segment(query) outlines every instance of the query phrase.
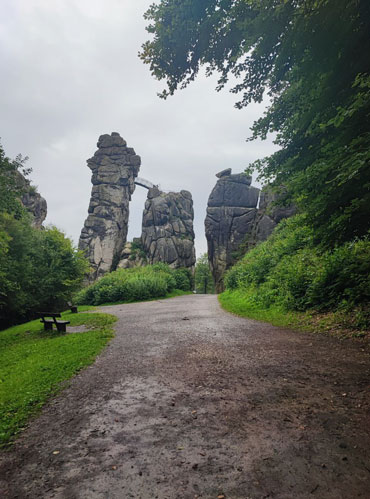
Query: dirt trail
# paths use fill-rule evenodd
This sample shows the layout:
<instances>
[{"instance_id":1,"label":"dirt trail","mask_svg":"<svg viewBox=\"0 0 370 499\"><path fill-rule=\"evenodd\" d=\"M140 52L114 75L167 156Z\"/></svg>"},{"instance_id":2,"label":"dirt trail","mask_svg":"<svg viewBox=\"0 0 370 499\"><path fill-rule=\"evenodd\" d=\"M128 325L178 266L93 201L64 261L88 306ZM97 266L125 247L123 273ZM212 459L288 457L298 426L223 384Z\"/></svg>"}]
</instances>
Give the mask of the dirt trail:
<instances>
[{"instance_id":1,"label":"dirt trail","mask_svg":"<svg viewBox=\"0 0 370 499\"><path fill-rule=\"evenodd\" d=\"M227 499L292 498L370 498L370 421L369 408L370 352L359 343L293 332L231 315L221 310L215 296L197 296L103 308L119 317L115 338L93 366L85 370L73 380L70 387L48 405L11 450L0 454L0 496L7 498L110 499L143 498L215 498L223 496Z\"/></svg>"}]
</instances>

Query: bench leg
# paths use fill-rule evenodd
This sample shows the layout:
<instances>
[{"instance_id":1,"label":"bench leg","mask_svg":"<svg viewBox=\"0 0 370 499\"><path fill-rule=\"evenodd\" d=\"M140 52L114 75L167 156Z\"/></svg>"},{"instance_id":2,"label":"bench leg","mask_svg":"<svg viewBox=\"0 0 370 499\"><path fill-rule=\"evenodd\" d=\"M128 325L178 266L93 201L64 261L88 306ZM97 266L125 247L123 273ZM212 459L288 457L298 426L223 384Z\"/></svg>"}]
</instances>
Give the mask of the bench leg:
<instances>
[{"instance_id":1,"label":"bench leg","mask_svg":"<svg viewBox=\"0 0 370 499\"><path fill-rule=\"evenodd\" d=\"M52 331L53 329L53 323L51 323L47 322L49 323L44 323L44 330L47 331Z\"/></svg>"},{"instance_id":2,"label":"bench leg","mask_svg":"<svg viewBox=\"0 0 370 499\"><path fill-rule=\"evenodd\" d=\"M58 332L66 332L66 324L58 324L57 322L57 328Z\"/></svg>"}]
</instances>

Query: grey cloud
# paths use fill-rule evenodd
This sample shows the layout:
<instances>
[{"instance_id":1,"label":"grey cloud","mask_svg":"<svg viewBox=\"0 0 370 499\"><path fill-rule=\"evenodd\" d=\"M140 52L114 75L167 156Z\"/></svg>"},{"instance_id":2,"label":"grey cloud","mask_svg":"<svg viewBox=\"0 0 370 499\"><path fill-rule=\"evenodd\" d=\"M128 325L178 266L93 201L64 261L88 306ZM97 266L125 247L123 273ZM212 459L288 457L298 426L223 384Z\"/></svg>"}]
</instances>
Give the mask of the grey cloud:
<instances>
[{"instance_id":1,"label":"grey cloud","mask_svg":"<svg viewBox=\"0 0 370 499\"><path fill-rule=\"evenodd\" d=\"M0 23L0 57L3 75L0 84L1 113L0 120L0 135L7 154L13 156L20 152L30 157L29 165L34 169L31 178L48 202L48 222L57 225L77 242L85 218L91 189L90 172L85 162L95 151L97 138L100 134L118 131L142 158L141 175L169 190L189 189L194 199L197 255L206 250L203 225L207 198L216 181L215 173L227 166L241 172L248 163L273 151L271 142L246 143L250 125L263 111L263 106L254 105L242 112L232 108L236 97L227 92L215 93L215 78L206 78L202 75L190 87L164 102L155 95L164 86L155 80L136 55L147 36L143 14L153 0L73 0L65 1L35 0L5 0ZM137 190L132 201L129 236L140 235L141 212L146 192Z\"/></svg>"}]
</instances>

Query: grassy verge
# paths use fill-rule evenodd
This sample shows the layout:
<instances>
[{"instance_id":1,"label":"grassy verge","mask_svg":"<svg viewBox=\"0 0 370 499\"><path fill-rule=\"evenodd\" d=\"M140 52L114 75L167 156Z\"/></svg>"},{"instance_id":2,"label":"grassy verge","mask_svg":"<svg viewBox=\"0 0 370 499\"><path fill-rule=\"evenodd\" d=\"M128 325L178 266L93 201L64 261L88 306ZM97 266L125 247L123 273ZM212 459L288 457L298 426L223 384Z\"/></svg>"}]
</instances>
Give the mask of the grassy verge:
<instances>
[{"instance_id":1,"label":"grassy verge","mask_svg":"<svg viewBox=\"0 0 370 499\"><path fill-rule=\"evenodd\" d=\"M193 292L191 291L185 291L177 289L175 289L164 296L162 297L154 297L143 300L129 300L123 301L109 302L98 305L98 307L105 306L119 305L122 304L139 303L143 302L161 300L186 295L193 294ZM80 310L81 306L79 306Z\"/></svg>"},{"instance_id":2,"label":"grassy verge","mask_svg":"<svg viewBox=\"0 0 370 499\"><path fill-rule=\"evenodd\" d=\"M167 294L165 298L171 298L179 296L188 295L194 294L193 293L193 291L185 291L178 289L176 289L168 293Z\"/></svg>"},{"instance_id":3,"label":"grassy verge","mask_svg":"<svg viewBox=\"0 0 370 499\"><path fill-rule=\"evenodd\" d=\"M261 321L270 323L275 326L286 327L305 332L326 333L343 338L361 338L365 340L370 340L370 332L365 330L360 330L352 325L354 318L347 313L341 312L319 313L313 311L301 312L287 311L281 308L272 306L267 309L263 309L251 304L251 301L246 299L245 293L239 290L228 290L217 296L222 307L226 310L237 315Z\"/></svg>"},{"instance_id":4,"label":"grassy verge","mask_svg":"<svg viewBox=\"0 0 370 499\"><path fill-rule=\"evenodd\" d=\"M56 332L45 332L42 325L38 319L0 332L0 447L8 444L25 425L31 416L35 415L45 403L51 395L55 394L61 387L62 382L69 379L80 370L93 362L96 357L113 336L113 324L117 319L111 315L100 313L89 314L85 313L72 314L68 312L63 314L63 319L71 321L70 327L84 325L90 329L86 332L71 334L60 334ZM79 307L80 313L93 307Z\"/></svg>"}]
</instances>

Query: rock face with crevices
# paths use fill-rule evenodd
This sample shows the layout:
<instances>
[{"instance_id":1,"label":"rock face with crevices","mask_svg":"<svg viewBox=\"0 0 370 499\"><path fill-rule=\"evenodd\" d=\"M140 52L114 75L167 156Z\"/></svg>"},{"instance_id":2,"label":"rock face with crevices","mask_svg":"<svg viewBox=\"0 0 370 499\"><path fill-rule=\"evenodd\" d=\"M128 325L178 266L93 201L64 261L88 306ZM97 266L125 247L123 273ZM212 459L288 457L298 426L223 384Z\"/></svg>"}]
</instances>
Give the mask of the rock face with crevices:
<instances>
[{"instance_id":1,"label":"rock face with crevices","mask_svg":"<svg viewBox=\"0 0 370 499\"><path fill-rule=\"evenodd\" d=\"M24 175L18 171L15 172L16 178L16 182L22 192L21 197L21 202L32 218L32 226L36 228L41 229L43 223L46 218L47 214L47 203L45 199L38 193L36 187L32 185L28 179L24 177Z\"/></svg>"},{"instance_id":2,"label":"rock face with crevices","mask_svg":"<svg viewBox=\"0 0 370 499\"><path fill-rule=\"evenodd\" d=\"M143 215L142 232L141 240L143 250L147 256L147 260L149 264L160 262L164 262L175 268L183 267L192 268L195 264L194 234L193 227L193 218L194 218L192 197L190 192L183 190L177 193L173 192L165 193L155 187L148 190L148 194Z\"/></svg>"},{"instance_id":3,"label":"rock face with crevices","mask_svg":"<svg viewBox=\"0 0 370 499\"><path fill-rule=\"evenodd\" d=\"M260 195L259 207L248 246L253 247L258 243L264 241L269 237L276 226L283 219L291 217L296 213L296 209L294 205L286 206L281 206L277 204L282 194L275 192L268 186L262 189Z\"/></svg>"},{"instance_id":4,"label":"rock face with crevices","mask_svg":"<svg viewBox=\"0 0 370 499\"><path fill-rule=\"evenodd\" d=\"M147 256L143 250L141 238L134 238L132 242L127 242L124 247L122 251L118 268L122 268L125 269L137 267L142 267L147 265Z\"/></svg>"},{"instance_id":5,"label":"rock face with crevices","mask_svg":"<svg viewBox=\"0 0 370 499\"><path fill-rule=\"evenodd\" d=\"M251 186L251 178L245 174L233 174L230 168L217 173L218 180L209 198L205 223L206 234L208 245L208 257L215 284L216 292L222 292L224 288L223 278L226 270L232 266L243 253L250 250L258 243L267 239L280 221L295 214L296 210L294 206L281 207L278 203L280 195L273 191L271 187L264 187L261 192L258 188ZM258 200L259 206L257 210Z\"/></svg>"},{"instance_id":6,"label":"rock face with crevices","mask_svg":"<svg viewBox=\"0 0 370 499\"><path fill-rule=\"evenodd\" d=\"M88 211L88 215L81 233L79 244L79 248L85 251L93 269L88 279L92 281L115 269L119 261L122 250L126 242L129 216L129 203L135 188L134 182L140 169L141 159L135 152L133 148L128 147L126 142L117 132L100 136L97 145L98 149L92 158L87 161L88 166L92 171L92 192Z\"/></svg>"},{"instance_id":7,"label":"rock face with crevices","mask_svg":"<svg viewBox=\"0 0 370 499\"><path fill-rule=\"evenodd\" d=\"M253 228L257 213L257 205L259 197L259 189L251 186L251 178L245 174L231 174L231 169L227 169L216 175L219 179L209 197L205 224L206 236L208 244L208 256L212 273L214 278L216 291L220 292L224 290L223 277L225 272L235 261L233 253L237 251L247 234L252 233Z\"/></svg>"}]
</instances>

